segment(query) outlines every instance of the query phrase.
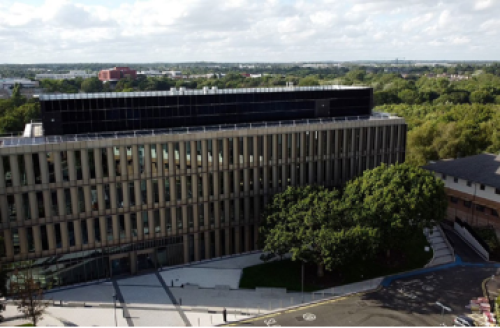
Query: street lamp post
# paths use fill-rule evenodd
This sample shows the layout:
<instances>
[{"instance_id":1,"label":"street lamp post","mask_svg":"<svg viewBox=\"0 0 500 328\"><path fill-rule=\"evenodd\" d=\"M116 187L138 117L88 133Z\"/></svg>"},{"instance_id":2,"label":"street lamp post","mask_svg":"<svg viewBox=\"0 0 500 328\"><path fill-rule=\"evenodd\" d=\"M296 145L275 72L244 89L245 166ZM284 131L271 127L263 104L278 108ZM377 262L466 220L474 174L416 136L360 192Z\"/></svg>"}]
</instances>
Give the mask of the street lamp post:
<instances>
[{"instance_id":1,"label":"street lamp post","mask_svg":"<svg viewBox=\"0 0 500 328\"><path fill-rule=\"evenodd\" d=\"M114 315L115 323L115 327L117 327L117 323L116 308L116 294L113 294L114 308Z\"/></svg>"},{"instance_id":2,"label":"street lamp post","mask_svg":"<svg viewBox=\"0 0 500 328\"><path fill-rule=\"evenodd\" d=\"M444 316L444 312L445 310L449 312L451 312L451 308L445 306L441 303L440 302L436 302L435 304L441 307L442 311L441 310L442 319Z\"/></svg>"}]
</instances>

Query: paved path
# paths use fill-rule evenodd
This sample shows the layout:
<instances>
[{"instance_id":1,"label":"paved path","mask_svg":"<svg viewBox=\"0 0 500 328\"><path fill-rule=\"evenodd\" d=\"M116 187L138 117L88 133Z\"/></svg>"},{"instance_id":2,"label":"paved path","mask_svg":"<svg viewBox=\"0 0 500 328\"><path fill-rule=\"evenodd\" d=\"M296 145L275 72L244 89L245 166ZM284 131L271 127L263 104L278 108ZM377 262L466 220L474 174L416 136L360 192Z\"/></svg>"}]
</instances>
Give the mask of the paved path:
<instances>
[{"instance_id":1,"label":"paved path","mask_svg":"<svg viewBox=\"0 0 500 328\"><path fill-rule=\"evenodd\" d=\"M433 258L427 266L435 266L443 264L452 262L455 260L454 256L453 251L448 245L445 239L447 235L443 235L442 231L439 227L435 227L427 234L427 238L433 250Z\"/></svg>"}]
</instances>

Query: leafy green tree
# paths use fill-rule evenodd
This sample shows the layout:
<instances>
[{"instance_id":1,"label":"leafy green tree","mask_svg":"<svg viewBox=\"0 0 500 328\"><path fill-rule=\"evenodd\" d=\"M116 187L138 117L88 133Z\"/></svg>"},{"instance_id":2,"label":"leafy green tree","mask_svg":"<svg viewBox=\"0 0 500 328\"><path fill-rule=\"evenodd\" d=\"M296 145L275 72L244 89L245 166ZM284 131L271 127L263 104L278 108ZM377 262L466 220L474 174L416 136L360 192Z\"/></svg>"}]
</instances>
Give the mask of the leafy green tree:
<instances>
[{"instance_id":1,"label":"leafy green tree","mask_svg":"<svg viewBox=\"0 0 500 328\"><path fill-rule=\"evenodd\" d=\"M87 93L103 92L103 84L98 78L94 77L92 78L88 78L84 80L81 84L81 90Z\"/></svg>"},{"instance_id":2,"label":"leafy green tree","mask_svg":"<svg viewBox=\"0 0 500 328\"><path fill-rule=\"evenodd\" d=\"M482 90L477 90L479 91L475 91L470 94L470 101L473 103L478 103L482 104L493 103L495 100L494 95L492 95L486 91Z\"/></svg>"},{"instance_id":3,"label":"leafy green tree","mask_svg":"<svg viewBox=\"0 0 500 328\"><path fill-rule=\"evenodd\" d=\"M313 186L298 188L288 187L284 192L274 195L272 200L268 205L263 215L264 219L260 229L260 241L265 251L269 251L278 254L291 253L293 260L315 263L317 267L317 273L319 277L323 276L325 268L330 271L336 266L345 263L351 259L368 255L373 248L376 232L373 228L356 225L354 221L346 216L339 201L339 195L337 191L330 191L322 187Z\"/></svg>"},{"instance_id":4,"label":"leafy green tree","mask_svg":"<svg viewBox=\"0 0 500 328\"><path fill-rule=\"evenodd\" d=\"M11 98L10 98L12 106L17 107L22 105L27 102L25 97L21 95L21 85L17 84L15 84L13 89L12 92Z\"/></svg>"},{"instance_id":5,"label":"leafy green tree","mask_svg":"<svg viewBox=\"0 0 500 328\"><path fill-rule=\"evenodd\" d=\"M396 92L391 91L377 91L379 92L374 92L374 102L376 106L387 104L393 104L401 102L398 96Z\"/></svg>"},{"instance_id":6,"label":"leafy green tree","mask_svg":"<svg viewBox=\"0 0 500 328\"><path fill-rule=\"evenodd\" d=\"M349 208L361 208L359 212L355 213L357 221L364 225L378 229L382 249L389 251L398 247L406 238L410 238L415 233L421 233L423 228L431 228L443 220L445 216L447 207L447 200L443 182L435 178L433 174L426 170L407 164L397 164L389 166L384 164L372 170L365 171L363 175L347 183L342 197L343 205Z\"/></svg>"},{"instance_id":7,"label":"leafy green tree","mask_svg":"<svg viewBox=\"0 0 500 328\"><path fill-rule=\"evenodd\" d=\"M299 84L299 86L318 86L319 84L319 83L318 79L312 76L310 76L300 79Z\"/></svg>"},{"instance_id":8,"label":"leafy green tree","mask_svg":"<svg viewBox=\"0 0 500 328\"><path fill-rule=\"evenodd\" d=\"M415 104L419 102L419 95L417 91L412 90L408 89L404 89L398 93L398 97L403 103L410 104Z\"/></svg>"}]
</instances>

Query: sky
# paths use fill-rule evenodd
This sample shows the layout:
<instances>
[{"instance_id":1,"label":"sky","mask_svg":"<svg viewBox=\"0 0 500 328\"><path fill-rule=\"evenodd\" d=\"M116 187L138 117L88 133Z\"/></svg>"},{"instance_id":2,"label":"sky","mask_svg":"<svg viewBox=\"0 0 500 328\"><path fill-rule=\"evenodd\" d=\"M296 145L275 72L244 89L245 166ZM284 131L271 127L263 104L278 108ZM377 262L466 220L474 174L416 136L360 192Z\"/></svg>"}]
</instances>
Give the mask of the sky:
<instances>
[{"instance_id":1,"label":"sky","mask_svg":"<svg viewBox=\"0 0 500 328\"><path fill-rule=\"evenodd\" d=\"M63 63L84 62L129 63L210 61L219 62L297 62L364 60L392 60L399 57L411 60L500 60L500 0L225 0L26 0L22 1L0 0L0 63Z\"/></svg>"}]
</instances>

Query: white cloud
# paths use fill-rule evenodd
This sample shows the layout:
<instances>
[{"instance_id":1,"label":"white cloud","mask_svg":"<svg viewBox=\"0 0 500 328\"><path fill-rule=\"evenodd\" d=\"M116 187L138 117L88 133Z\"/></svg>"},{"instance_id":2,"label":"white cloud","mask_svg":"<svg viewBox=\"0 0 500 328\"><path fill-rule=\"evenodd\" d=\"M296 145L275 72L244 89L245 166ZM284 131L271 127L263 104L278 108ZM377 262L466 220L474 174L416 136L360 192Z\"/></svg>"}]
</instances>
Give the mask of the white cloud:
<instances>
[{"instance_id":1,"label":"white cloud","mask_svg":"<svg viewBox=\"0 0 500 328\"><path fill-rule=\"evenodd\" d=\"M0 0L0 50L2 62L172 62L205 60L210 61L293 61L371 59L386 59L390 56L411 59L494 59L500 57L500 47L496 39L500 21L500 5L497 0L352 0L347 2L338 0L227 0L218 2L203 0L129 0L111 7L104 0L98 5L87 4L82 0L47 0L38 6L17 1Z\"/></svg>"}]
</instances>

